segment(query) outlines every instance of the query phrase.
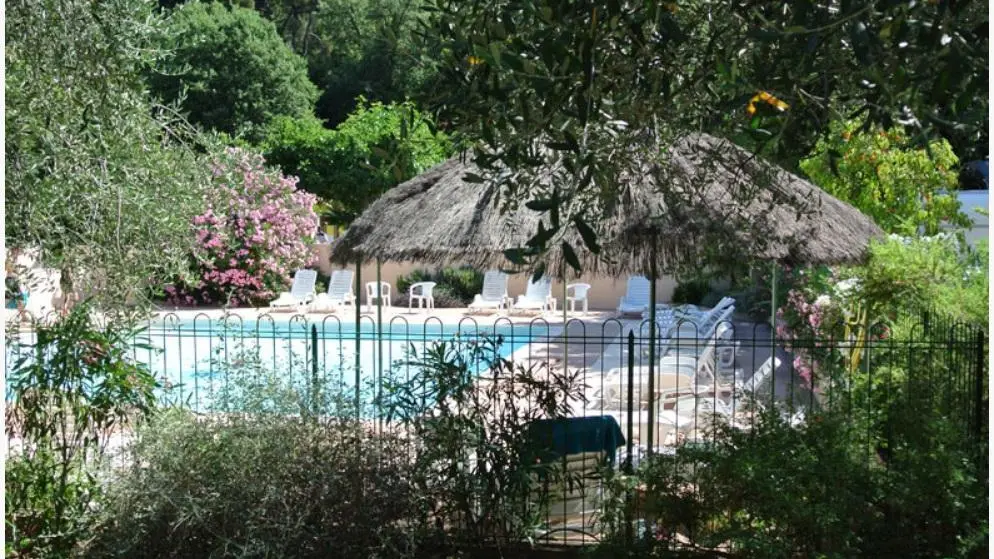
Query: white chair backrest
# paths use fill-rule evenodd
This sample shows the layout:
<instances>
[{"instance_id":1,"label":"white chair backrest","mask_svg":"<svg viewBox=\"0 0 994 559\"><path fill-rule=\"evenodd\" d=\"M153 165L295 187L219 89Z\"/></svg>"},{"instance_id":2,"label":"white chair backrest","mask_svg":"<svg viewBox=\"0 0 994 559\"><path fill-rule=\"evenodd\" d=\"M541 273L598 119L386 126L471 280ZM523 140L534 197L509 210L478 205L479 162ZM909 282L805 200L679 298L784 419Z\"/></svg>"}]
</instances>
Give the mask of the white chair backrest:
<instances>
[{"instance_id":1,"label":"white chair backrest","mask_svg":"<svg viewBox=\"0 0 994 559\"><path fill-rule=\"evenodd\" d=\"M568 291L571 290L573 291L573 298L577 300L583 300L587 298L587 294L591 287L590 284L582 283L575 284L570 284L567 288Z\"/></svg>"},{"instance_id":2,"label":"white chair backrest","mask_svg":"<svg viewBox=\"0 0 994 559\"><path fill-rule=\"evenodd\" d=\"M734 307L724 306L716 306L703 317L699 323L700 327L700 335L712 336L717 326L721 323L728 323L734 311Z\"/></svg>"},{"instance_id":3,"label":"white chair backrest","mask_svg":"<svg viewBox=\"0 0 994 559\"><path fill-rule=\"evenodd\" d=\"M648 279L643 276L631 276L628 281L625 299L630 304L642 304L649 305L650 299L650 283Z\"/></svg>"},{"instance_id":4,"label":"white chair backrest","mask_svg":"<svg viewBox=\"0 0 994 559\"><path fill-rule=\"evenodd\" d=\"M719 321L716 326L714 333L714 338L717 340L724 340L729 337L730 337L733 332L733 327L731 323L727 321Z\"/></svg>"},{"instance_id":5,"label":"white chair backrest","mask_svg":"<svg viewBox=\"0 0 994 559\"><path fill-rule=\"evenodd\" d=\"M301 299L313 293L317 278L317 270L301 269L296 271L290 293L294 298Z\"/></svg>"},{"instance_id":6,"label":"white chair backrest","mask_svg":"<svg viewBox=\"0 0 994 559\"><path fill-rule=\"evenodd\" d=\"M372 298L378 298L377 289L377 282L367 282L366 287L367 297ZM382 280L379 284L382 296L386 297L390 295L391 288L391 284Z\"/></svg>"},{"instance_id":7,"label":"white chair backrest","mask_svg":"<svg viewBox=\"0 0 994 559\"><path fill-rule=\"evenodd\" d=\"M551 280L548 276L544 276L536 282L534 282L529 278L524 299L534 301L543 301L548 298L551 294L552 287Z\"/></svg>"},{"instance_id":8,"label":"white chair backrest","mask_svg":"<svg viewBox=\"0 0 994 559\"><path fill-rule=\"evenodd\" d=\"M335 270L332 274L328 287L328 295L333 299L340 299L344 297L352 291L353 273L351 270Z\"/></svg>"},{"instance_id":9,"label":"white chair backrest","mask_svg":"<svg viewBox=\"0 0 994 559\"><path fill-rule=\"evenodd\" d=\"M745 386L751 391L756 391L768 381L771 379L775 370L781 363L778 358L770 357L756 370L751 379L745 382Z\"/></svg>"},{"instance_id":10,"label":"white chair backrest","mask_svg":"<svg viewBox=\"0 0 994 559\"><path fill-rule=\"evenodd\" d=\"M436 282L421 282L410 285L410 291L411 295L428 297L432 297L433 290L436 285Z\"/></svg>"},{"instance_id":11,"label":"white chair backrest","mask_svg":"<svg viewBox=\"0 0 994 559\"><path fill-rule=\"evenodd\" d=\"M507 275L502 272L495 270L491 270L485 273L481 296L481 298L487 301L498 301L507 296Z\"/></svg>"}]
</instances>

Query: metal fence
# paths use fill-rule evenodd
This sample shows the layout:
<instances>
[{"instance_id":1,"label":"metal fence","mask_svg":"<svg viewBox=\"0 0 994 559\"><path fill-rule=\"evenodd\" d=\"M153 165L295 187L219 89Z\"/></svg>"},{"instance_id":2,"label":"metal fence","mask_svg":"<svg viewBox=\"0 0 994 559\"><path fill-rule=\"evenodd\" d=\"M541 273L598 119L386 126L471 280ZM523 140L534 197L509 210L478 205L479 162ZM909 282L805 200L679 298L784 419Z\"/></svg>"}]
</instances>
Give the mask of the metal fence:
<instances>
[{"instance_id":1,"label":"metal fence","mask_svg":"<svg viewBox=\"0 0 994 559\"><path fill-rule=\"evenodd\" d=\"M254 404L279 408L278 398L300 396L319 413L341 408L343 402L363 420L381 427L390 423L384 408L384 390L417 377L418 360L410 358L445 342L457 351L485 339L496 340L496 353L514 367L543 364L536 376L575 372L583 396L569 406L575 418L603 418L619 427L623 438L611 440L612 464L629 471L648 455L671 452L678 444L705 441L716 422L732 422L747 429L760 408L777 409L790 421L800 424L811 411L841 406L870 419L880 402L874 394L896 392L897 385L915 386L916 394L927 396L928 404L955 421L972 437L987 437L987 332L980 327L947 321L930 312L900 340L880 326L866 339L820 339L776 338L765 324L724 321L700 334L692 322L679 322L661 330L652 344L647 321L622 319L553 321L539 318L528 321L499 318L482 322L466 317L453 324L436 317L396 316L379 324L366 316L357 322L330 315L316 321L304 316L244 318L231 313L220 317L203 313L194 315L166 314L147 322L136 343L132 358L147 365L159 380L162 403L205 413L239 412L252 391L264 391L272 400ZM588 543L598 540L597 514L601 487L596 485L566 492L547 511L546 541ZM34 328L8 326L7 368L28 352L34 340ZM490 380L492 362L478 356L472 366L483 383Z\"/></svg>"}]
</instances>

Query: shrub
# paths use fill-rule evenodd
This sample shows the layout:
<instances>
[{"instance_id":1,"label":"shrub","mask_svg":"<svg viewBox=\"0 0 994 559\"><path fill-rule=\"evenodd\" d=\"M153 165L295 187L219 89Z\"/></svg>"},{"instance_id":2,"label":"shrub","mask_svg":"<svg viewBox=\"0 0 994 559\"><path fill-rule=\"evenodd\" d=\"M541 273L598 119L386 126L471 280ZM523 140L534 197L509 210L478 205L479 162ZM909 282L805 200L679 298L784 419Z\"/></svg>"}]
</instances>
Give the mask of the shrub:
<instances>
[{"instance_id":1,"label":"shrub","mask_svg":"<svg viewBox=\"0 0 994 559\"><path fill-rule=\"evenodd\" d=\"M195 250L195 259L199 269L199 278L192 282L168 286L166 290L173 302L191 304L200 303L234 305L265 302L287 286L295 270L312 264L314 256L311 248L318 224L318 219L312 208L316 198L295 188L296 179L266 168L260 155L236 148L229 148L214 161L214 186L205 212L192 220L198 244Z\"/></svg>"},{"instance_id":2,"label":"shrub","mask_svg":"<svg viewBox=\"0 0 994 559\"><path fill-rule=\"evenodd\" d=\"M444 268L433 273L422 269L417 269L406 275L396 278L398 297L403 299L400 304L404 304L411 284L419 282L432 281L437 284L433 292L436 306L441 308L465 306L471 302L476 294L481 292L483 284L483 274L471 267L461 267L457 268Z\"/></svg>"},{"instance_id":3,"label":"shrub","mask_svg":"<svg viewBox=\"0 0 994 559\"><path fill-rule=\"evenodd\" d=\"M102 531L88 554L97 557L329 557L405 557L415 552L422 500L411 481L406 442L394 435L374 433L354 420L327 419L317 422L306 418L269 414L253 414L201 420L186 412L172 411L159 418L143 431L131 451L130 464L111 488Z\"/></svg>"},{"instance_id":4,"label":"shrub","mask_svg":"<svg viewBox=\"0 0 994 559\"><path fill-rule=\"evenodd\" d=\"M483 281L483 274L473 268L467 267L461 267L457 268L443 268L437 276L437 281L442 285L447 287L457 297L464 303L469 303L473 301L474 296L482 291Z\"/></svg>"},{"instance_id":5,"label":"shrub","mask_svg":"<svg viewBox=\"0 0 994 559\"><path fill-rule=\"evenodd\" d=\"M113 323L101 328L94 320L90 303L84 302L75 306L69 314L53 325L36 325L37 343L23 351L7 377L9 399L6 414L7 439L20 439L6 463L6 505L5 518L8 554L27 557L67 556L89 532L92 509L102 496L97 474L113 432L124 430L140 422L153 410L155 381L147 369L130 361L134 332L123 323Z\"/></svg>"},{"instance_id":6,"label":"shrub","mask_svg":"<svg viewBox=\"0 0 994 559\"><path fill-rule=\"evenodd\" d=\"M697 305L702 303L703 298L707 295L710 290L710 282L696 278L691 280L679 282L675 288L671 299L674 304L692 304Z\"/></svg>"},{"instance_id":7,"label":"shrub","mask_svg":"<svg viewBox=\"0 0 994 559\"><path fill-rule=\"evenodd\" d=\"M955 169L959 161L946 140L932 141L927 147L917 147L901 128L886 130L870 127L865 130L861 121L837 122L830 124L831 133L820 139L808 158L801 161L799 166L817 185L871 217L885 232L909 235L917 234L921 230L928 234L937 234L943 221L966 227L970 223L959 209L960 205L955 193L959 181Z\"/></svg>"},{"instance_id":8,"label":"shrub","mask_svg":"<svg viewBox=\"0 0 994 559\"><path fill-rule=\"evenodd\" d=\"M889 454L872 453L867 432L850 417L827 413L810 417L806 426L793 428L775 412L764 413L751 431L720 425L708 446L681 446L673 456L659 455L641 466L639 477L646 490L644 506L647 517L655 519L658 547L685 548L674 535L683 533L702 556L719 547L733 556L752 557L818 556L823 557L953 557L986 556L986 478L962 432L941 416L904 406L893 409L881 431L890 433Z\"/></svg>"},{"instance_id":9,"label":"shrub","mask_svg":"<svg viewBox=\"0 0 994 559\"><path fill-rule=\"evenodd\" d=\"M436 343L419 354L412 349L407 360L397 364L398 374L385 378L382 405L390 419L397 419L417 439L414 482L418 493L424 495L431 506L429 517L446 529L451 542L474 547L496 542L497 547L530 539L545 522L549 495L534 491L536 476L543 476L553 488L565 480L554 461L535 460L541 450L528 434L531 421L568 417L573 403L583 396L578 372L559 372L541 364L516 365L500 356L500 339L468 342L454 341ZM481 365L488 371L480 375Z\"/></svg>"}]
</instances>

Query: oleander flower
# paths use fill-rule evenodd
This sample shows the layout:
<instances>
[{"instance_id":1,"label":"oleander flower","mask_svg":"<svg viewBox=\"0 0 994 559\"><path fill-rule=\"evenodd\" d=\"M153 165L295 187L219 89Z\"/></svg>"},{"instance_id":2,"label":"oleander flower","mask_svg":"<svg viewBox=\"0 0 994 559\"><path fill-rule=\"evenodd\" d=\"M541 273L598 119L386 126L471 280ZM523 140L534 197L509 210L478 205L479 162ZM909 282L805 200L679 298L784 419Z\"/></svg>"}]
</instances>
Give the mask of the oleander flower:
<instances>
[{"instance_id":1,"label":"oleander flower","mask_svg":"<svg viewBox=\"0 0 994 559\"><path fill-rule=\"evenodd\" d=\"M314 255L311 249L319 223L313 208L317 197L296 188L297 178L284 176L276 170L265 168L263 156L238 148L230 148L214 160L212 167L214 185L205 202L205 212L191 219L195 241L194 258L200 268L199 281L193 284L176 283L165 290L173 302L200 303L219 302L223 304L263 303L288 286L291 280L287 273L313 264Z\"/></svg>"}]
</instances>

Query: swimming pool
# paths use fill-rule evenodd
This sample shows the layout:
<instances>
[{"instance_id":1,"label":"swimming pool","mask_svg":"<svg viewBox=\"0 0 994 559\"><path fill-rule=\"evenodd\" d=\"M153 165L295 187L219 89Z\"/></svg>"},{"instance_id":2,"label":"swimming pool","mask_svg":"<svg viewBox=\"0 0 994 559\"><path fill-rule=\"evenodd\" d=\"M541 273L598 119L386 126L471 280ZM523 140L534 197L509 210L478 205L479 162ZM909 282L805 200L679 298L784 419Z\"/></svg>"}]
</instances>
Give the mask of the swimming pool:
<instances>
[{"instance_id":1,"label":"swimming pool","mask_svg":"<svg viewBox=\"0 0 994 559\"><path fill-rule=\"evenodd\" d=\"M500 340L496 353L507 360L523 359L544 353L541 348L552 343L560 328L543 323L480 325L470 321L455 324L432 321L422 324L394 321L379 328L371 321L362 321L357 330L355 322L260 319L245 320L236 317L225 320L203 317L182 320L169 317L148 323L142 337L147 347L134 350L134 360L145 363L164 386L163 397L194 409L216 408L217 394L246 375L265 376L284 385L308 382L315 376L345 392L353 392L357 383L366 386L377 385L384 377L409 378L413 373L409 358L412 351L420 355L437 343L442 342L462 348L485 339ZM474 367L478 375L489 369L486 362L478 361Z\"/></svg>"}]
</instances>

